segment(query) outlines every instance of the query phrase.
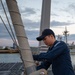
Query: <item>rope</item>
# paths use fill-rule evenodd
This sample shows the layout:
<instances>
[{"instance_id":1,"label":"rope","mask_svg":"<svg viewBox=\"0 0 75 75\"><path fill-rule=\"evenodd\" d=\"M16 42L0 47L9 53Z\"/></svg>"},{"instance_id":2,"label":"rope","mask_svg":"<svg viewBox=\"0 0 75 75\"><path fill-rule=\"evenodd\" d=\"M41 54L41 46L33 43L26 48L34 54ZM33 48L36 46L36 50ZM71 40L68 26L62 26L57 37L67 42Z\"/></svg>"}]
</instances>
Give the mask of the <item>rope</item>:
<instances>
[{"instance_id":1,"label":"rope","mask_svg":"<svg viewBox=\"0 0 75 75\"><path fill-rule=\"evenodd\" d=\"M3 4L2 0L0 0L4 11L7 21L11 31L12 35L11 35L14 40L12 41L17 45L16 39L13 31L10 23L8 17L5 9Z\"/></svg>"}]
</instances>

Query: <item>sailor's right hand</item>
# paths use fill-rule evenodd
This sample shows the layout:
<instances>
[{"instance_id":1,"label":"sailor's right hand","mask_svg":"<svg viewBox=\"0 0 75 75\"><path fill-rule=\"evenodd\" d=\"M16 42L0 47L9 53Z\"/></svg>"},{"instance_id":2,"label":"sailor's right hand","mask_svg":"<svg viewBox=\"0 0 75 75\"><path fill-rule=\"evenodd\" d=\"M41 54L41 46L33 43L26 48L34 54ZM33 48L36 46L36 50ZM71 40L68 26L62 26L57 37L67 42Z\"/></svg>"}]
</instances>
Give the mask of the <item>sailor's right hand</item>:
<instances>
[{"instance_id":1,"label":"sailor's right hand","mask_svg":"<svg viewBox=\"0 0 75 75\"><path fill-rule=\"evenodd\" d=\"M36 66L40 65L39 64L39 62L37 61L35 61Z\"/></svg>"}]
</instances>

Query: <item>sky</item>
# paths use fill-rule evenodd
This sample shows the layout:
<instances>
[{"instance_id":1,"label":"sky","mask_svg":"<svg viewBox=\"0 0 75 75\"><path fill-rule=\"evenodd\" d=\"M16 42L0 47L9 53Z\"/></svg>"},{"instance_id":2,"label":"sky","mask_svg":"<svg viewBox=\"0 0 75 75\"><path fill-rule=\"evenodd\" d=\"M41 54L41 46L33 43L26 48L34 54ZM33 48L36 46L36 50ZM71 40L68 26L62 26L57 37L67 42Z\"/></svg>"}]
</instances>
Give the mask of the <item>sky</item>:
<instances>
[{"instance_id":1,"label":"sky","mask_svg":"<svg viewBox=\"0 0 75 75\"><path fill-rule=\"evenodd\" d=\"M69 33L68 38L68 43L72 43L74 41L75 43L75 0L51 0L51 7L50 22L50 28L54 31L56 36L59 35L63 36L62 37L63 42L65 39L64 35L63 34L64 30L65 32L65 27L66 25L68 32L69 30L68 35ZM38 42L39 43L36 39L37 36L39 36L40 28L41 13L42 7L42 1L44 0L16 0L19 8L20 14L21 12L21 17L23 22L24 28L26 32L27 38L28 36L28 41L30 46L38 46ZM0 21L0 46L11 46L13 45L13 41L11 39L4 26L1 20ZM3 19L8 28L9 28L8 25L7 20L4 13L3 9L1 5L1 1L0 3L0 17L1 15ZM12 26L12 24L8 10L6 2L6 0L2 0L3 3L7 13L9 20L11 24Z\"/></svg>"}]
</instances>

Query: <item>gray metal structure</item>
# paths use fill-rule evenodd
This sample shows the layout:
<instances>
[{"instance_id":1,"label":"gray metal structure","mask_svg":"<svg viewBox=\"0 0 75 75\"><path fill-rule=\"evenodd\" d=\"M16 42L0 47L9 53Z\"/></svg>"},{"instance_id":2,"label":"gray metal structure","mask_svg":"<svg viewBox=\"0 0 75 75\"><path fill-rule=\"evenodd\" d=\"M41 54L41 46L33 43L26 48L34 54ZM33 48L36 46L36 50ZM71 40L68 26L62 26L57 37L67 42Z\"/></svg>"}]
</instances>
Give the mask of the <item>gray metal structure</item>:
<instances>
[{"instance_id":1,"label":"gray metal structure","mask_svg":"<svg viewBox=\"0 0 75 75\"><path fill-rule=\"evenodd\" d=\"M43 30L47 28L50 28L50 18L51 6L51 0L43 0L42 7L41 18L40 31L40 35L41 35ZM46 45L43 43L43 41L39 42L40 51L46 51L47 49ZM43 47L44 47L44 48L43 49Z\"/></svg>"}]
</instances>

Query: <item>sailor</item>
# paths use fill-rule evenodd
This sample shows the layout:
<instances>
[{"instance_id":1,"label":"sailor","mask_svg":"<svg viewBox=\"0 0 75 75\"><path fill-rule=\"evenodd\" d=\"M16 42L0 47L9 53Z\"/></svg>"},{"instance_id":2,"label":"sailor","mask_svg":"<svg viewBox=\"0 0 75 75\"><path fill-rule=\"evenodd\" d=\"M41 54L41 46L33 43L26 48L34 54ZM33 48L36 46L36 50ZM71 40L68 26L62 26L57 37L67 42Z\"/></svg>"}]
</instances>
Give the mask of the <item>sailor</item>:
<instances>
[{"instance_id":1,"label":"sailor","mask_svg":"<svg viewBox=\"0 0 75 75\"><path fill-rule=\"evenodd\" d=\"M41 61L41 63L38 67L37 65L37 70L42 69L46 69L47 70L50 66L52 63L52 71L54 75L75 75L73 69L70 55L70 51L67 45L65 45L67 44L62 41L57 41L55 37L55 33L50 29L45 29L42 33L42 35L36 38L38 41L44 40L43 41L48 47L49 45L48 51L45 53L41 53L37 55L33 55L34 60Z\"/></svg>"}]
</instances>

